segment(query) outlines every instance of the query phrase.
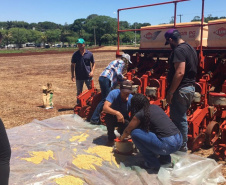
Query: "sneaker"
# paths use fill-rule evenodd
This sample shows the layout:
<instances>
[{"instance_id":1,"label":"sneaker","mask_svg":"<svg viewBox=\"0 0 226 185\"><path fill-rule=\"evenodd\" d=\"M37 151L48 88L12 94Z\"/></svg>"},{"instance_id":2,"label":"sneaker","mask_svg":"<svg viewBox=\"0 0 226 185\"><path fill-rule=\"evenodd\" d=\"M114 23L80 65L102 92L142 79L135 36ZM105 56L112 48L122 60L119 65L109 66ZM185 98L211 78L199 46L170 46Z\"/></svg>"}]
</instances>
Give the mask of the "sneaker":
<instances>
[{"instance_id":1,"label":"sneaker","mask_svg":"<svg viewBox=\"0 0 226 185\"><path fill-rule=\"evenodd\" d=\"M100 123L101 122L97 121L90 120L90 123L93 125L100 125Z\"/></svg>"}]
</instances>

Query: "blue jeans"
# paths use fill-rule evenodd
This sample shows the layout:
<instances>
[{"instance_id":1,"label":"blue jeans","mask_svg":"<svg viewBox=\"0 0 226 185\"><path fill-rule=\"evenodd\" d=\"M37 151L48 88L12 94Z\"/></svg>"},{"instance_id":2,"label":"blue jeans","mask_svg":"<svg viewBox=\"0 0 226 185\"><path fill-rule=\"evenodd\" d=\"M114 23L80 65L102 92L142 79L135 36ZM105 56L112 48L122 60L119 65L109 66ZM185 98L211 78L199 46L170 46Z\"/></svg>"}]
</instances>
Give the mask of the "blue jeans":
<instances>
[{"instance_id":1,"label":"blue jeans","mask_svg":"<svg viewBox=\"0 0 226 185\"><path fill-rule=\"evenodd\" d=\"M160 138L155 135L155 133L151 132L145 132L144 130L140 129L135 129L131 132L131 136L133 141L135 145L143 156L148 165L148 166L152 167L159 168L161 164L171 163L171 159L170 154L176 152L181 147L183 139L180 133L177 134L172 136ZM160 155L158 159L157 156Z\"/></svg>"},{"instance_id":2,"label":"blue jeans","mask_svg":"<svg viewBox=\"0 0 226 185\"><path fill-rule=\"evenodd\" d=\"M83 83L84 85L84 82L89 90L91 88L91 84L92 78L90 78L86 80L76 80L77 92L77 96L81 94L83 90ZM77 98L77 103L78 105L79 101Z\"/></svg>"},{"instance_id":3,"label":"blue jeans","mask_svg":"<svg viewBox=\"0 0 226 185\"><path fill-rule=\"evenodd\" d=\"M195 89L195 87L193 86L186 86L188 87L183 87L179 89L174 92L172 100L170 106L170 117L175 125L177 126L181 133L183 137L183 146L187 147L188 136L187 138L188 131L187 112L190 106L194 95Z\"/></svg>"},{"instance_id":4,"label":"blue jeans","mask_svg":"<svg viewBox=\"0 0 226 185\"><path fill-rule=\"evenodd\" d=\"M100 117L100 115L102 111L105 100L107 96L111 90L111 82L108 78L101 76L99 78L99 82L101 90L101 95L102 99L101 100L97 106L90 120L92 122L99 123Z\"/></svg>"}]
</instances>

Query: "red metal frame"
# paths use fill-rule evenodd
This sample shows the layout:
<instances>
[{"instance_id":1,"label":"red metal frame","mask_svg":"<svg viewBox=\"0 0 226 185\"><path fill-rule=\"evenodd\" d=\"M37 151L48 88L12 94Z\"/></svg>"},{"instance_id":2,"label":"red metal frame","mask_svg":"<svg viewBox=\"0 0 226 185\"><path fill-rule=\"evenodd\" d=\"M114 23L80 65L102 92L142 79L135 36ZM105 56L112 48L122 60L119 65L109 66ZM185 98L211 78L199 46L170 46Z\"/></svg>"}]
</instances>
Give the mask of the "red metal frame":
<instances>
[{"instance_id":1,"label":"red metal frame","mask_svg":"<svg viewBox=\"0 0 226 185\"><path fill-rule=\"evenodd\" d=\"M218 100L218 98L225 98L226 96L219 93L209 92L212 85L210 80L214 80L208 72L216 67L215 71L212 71L212 75L217 74L221 74L220 80L223 80L226 69L223 62L226 60L226 47L203 47L202 45L204 21L204 0L202 0L202 18L201 25L187 25L181 26L176 25L176 15L177 3L191 0L179 0L177 1L173 1L148 5L134 7L121 9L118 10L118 46L116 55L120 57L119 46L119 36L120 32L133 31L139 31L142 29L119 30L119 12L125 10L174 3L174 28L187 27L201 27L201 45L196 48L197 52L199 52L199 71L197 75L197 81L195 86L196 92L200 96L192 102L191 106L188 111L187 117L189 130L188 135L189 140L188 147L193 151L197 150L204 144L210 146L214 146L215 155L220 159L226 158L226 120L225 122L226 114L226 106L214 102L210 104L210 97ZM169 115L169 107L166 102L165 97L166 96L167 80L166 75L168 67L168 59L171 51L170 49L152 48L144 49L140 48L139 50L123 50L127 53L130 54L132 63L129 67L128 72L126 75L128 80L132 80L137 88L135 93L141 93L145 95L149 98L150 104L155 104L159 106ZM82 93L78 98L80 100L80 104L76 105L74 112L82 117L89 119L101 97L99 92L95 89L92 83L92 88ZM221 92L226 93L226 79L222 85L222 81L220 81ZM218 64L219 53L223 56L223 60L221 61L224 67ZM101 120L102 124L105 124L105 115L102 111L101 116ZM157 92L153 95L151 91L146 94L147 87L151 87L147 90L152 90L152 88ZM208 25L222 24L226 22L209 23ZM147 28L147 30L153 30L157 28Z\"/></svg>"},{"instance_id":2,"label":"red metal frame","mask_svg":"<svg viewBox=\"0 0 226 185\"><path fill-rule=\"evenodd\" d=\"M119 46L120 44L119 34L120 32L133 31L139 31L142 29L136 29L124 30L120 30L119 19L119 12L125 10L140 8L155 6L161 5L170 4L174 3L175 6L174 11L174 28L176 25L176 17L177 3L188 1L191 1L189 0L179 0L175 1L172 1L160 3L146 5L140 6L131 7L127 8L118 9L117 12L118 27L118 31L117 33L118 37L118 41L117 46L116 56L120 56Z\"/></svg>"}]
</instances>

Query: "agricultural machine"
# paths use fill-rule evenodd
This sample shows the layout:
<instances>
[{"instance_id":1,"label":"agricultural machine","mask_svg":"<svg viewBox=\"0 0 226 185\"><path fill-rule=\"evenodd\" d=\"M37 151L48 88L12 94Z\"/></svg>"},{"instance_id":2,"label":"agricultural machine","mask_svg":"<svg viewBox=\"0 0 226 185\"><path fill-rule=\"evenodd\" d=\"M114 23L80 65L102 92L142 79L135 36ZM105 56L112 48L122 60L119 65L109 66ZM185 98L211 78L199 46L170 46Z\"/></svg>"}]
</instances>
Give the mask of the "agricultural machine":
<instances>
[{"instance_id":1,"label":"agricultural machine","mask_svg":"<svg viewBox=\"0 0 226 185\"><path fill-rule=\"evenodd\" d=\"M169 115L169 107L165 99L167 84L168 62L171 52L170 47L164 45L165 42L164 35L167 30L171 28L175 28L182 34L182 39L186 41L196 49L199 59L198 72L195 87L195 95L192 103L187 113L188 127L188 147L194 152L204 145L213 147L214 153L217 158L221 160L226 160L226 19L221 19L204 23L204 6L205 0L202 0L202 18L200 22L176 23L177 8L177 4L191 0L176 0L173 1L141 6L126 8L122 9L118 9L118 44L116 56L121 56L122 52L128 53L131 57L132 64L128 68L127 79L133 81L133 93L141 93L148 97L150 104L155 104L159 106ZM141 27L140 29L124 30L120 30L119 17L120 11L139 8L161 5L174 4L174 23L152 26ZM100 93L92 84L92 88L83 92L79 97L81 103L75 106L75 113L89 120L96 106L102 97ZM140 48L120 51L119 47L120 40L119 37L120 33L127 31L140 31L141 35ZM104 112L101 117L104 123Z\"/></svg>"}]
</instances>

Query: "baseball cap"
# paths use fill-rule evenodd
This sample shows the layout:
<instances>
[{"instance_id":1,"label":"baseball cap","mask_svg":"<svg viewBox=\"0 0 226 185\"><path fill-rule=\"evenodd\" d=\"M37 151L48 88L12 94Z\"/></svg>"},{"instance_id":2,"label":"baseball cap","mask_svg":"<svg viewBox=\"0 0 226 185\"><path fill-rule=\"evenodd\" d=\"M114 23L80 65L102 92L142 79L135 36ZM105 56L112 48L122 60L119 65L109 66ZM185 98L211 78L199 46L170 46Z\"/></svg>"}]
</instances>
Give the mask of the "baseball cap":
<instances>
[{"instance_id":1,"label":"baseball cap","mask_svg":"<svg viewBox=\"0 0 226 185\"><path fill-rule=\"evenodd\" d=\"M169 43L168 39L170 38L174 39L182 37L181 36L178 30L171 28L173 29L169 29L165 34L166 35L164 35L166 40L165 45L168 45Z\"/></svg>"},{"instance_id":2,"label":"baseball cap","mask_svg":"<svg viewBox=\"0 0 226 185\"><path fill-rule=\"evenodd\" d=\"M128 60L129 62L129 63L133 64L132 63L130 59L130 55L128 54L124 54L126 53L122 54L122 56L120 56Z\"/></svg>"},{"instance_id":3,"label":"baseball cap","mask_svg":"<svg viewBox=\"0 0 226 185\"><path fill-rule=\"evenodd\" d=\"M132 93L132 83L130 83L130 82L126 80L124 81L120 84L120 90L124 92Z\"/></svg>"},{"instance_id":4,"label":"baseball cap","mask_svg":"<svg viewBox=\"0 0 226 185\"><path fill-rule=\"evenodd\" d=\"M83 38L79 38L77 41L77 44L81 43L79 44L84 44L85 42Z\"/></svg>"}]
</instances>

